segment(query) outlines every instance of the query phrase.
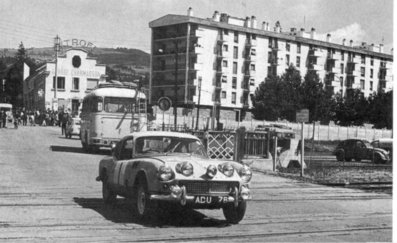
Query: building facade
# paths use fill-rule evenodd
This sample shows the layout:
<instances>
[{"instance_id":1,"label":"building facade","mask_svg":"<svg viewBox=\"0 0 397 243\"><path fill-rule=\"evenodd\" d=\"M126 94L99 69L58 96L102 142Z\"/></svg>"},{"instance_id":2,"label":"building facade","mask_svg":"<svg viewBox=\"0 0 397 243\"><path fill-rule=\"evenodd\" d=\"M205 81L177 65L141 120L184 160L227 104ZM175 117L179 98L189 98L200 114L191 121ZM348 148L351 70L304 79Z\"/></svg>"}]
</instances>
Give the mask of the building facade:
<instances>
[{"instance_id":1,"label":"building facade","mask_svg":"<svg viewBox=\"0 0 397 243\"><path fill-rule=\"evenodd\" d=\"M29 67L24 64L24 77L23 86L24 104L25 108L30 110L65 109L70 109L73 113L77 113L84 97L92 89L97 86L98 82L104 81L107 66L98 64L96 59L87 56L87 51L80 48L73 48L65 51L65 53L57 58L57 64L55 61L47 62L36 70L32 75L28 76L29 72ZM57 86L55 90L55 75L57 76ZM55 74L55 68L57 65L57 73Z\"/></svg>"},{"instance_id":2,"label":"building facade","mask_svg":"<svg viewBox=\"0 0 397 243\"><path fill-rule=\"evenodd\" d=\"M367 96L381 89L387 91L392 89L392 70L393 56L385 53L382 45L368 45L364 43L359 46L353 46L353 41L338 43L332 43L330 34L323 40L317 40L315 28L308 32L303 29L298 30L293 28L288 32L283 32L278 21L272 29L266 21L259 27L255 16L244 18L237 18L215 12L212 18L198 18L194 16L191 8L186 15L167 15L148 23L152 31L151 48L151 74L149 83L150 101L154 105L159 98L164 96L168 97L180 107L191 108L193 104L213 111L217 114L235 112L230 117L236 116L251 106L250 96L264 79L270 75L282 75L290 64L294 65L300 72L303 77L308 70L315 70L326 87L336 93L346 94L349 90L358 88Z\"/></svg>"}]
</instances>

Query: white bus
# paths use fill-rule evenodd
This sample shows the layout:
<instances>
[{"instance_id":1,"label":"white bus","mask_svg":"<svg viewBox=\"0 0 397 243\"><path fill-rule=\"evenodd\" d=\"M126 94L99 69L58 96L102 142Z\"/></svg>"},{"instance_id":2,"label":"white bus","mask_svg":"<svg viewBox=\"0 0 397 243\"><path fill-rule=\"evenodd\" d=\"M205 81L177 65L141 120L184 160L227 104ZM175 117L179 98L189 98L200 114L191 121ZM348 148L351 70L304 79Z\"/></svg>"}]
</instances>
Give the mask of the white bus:
<instances>
[{"instance_id":1,"label":"white bus","mask_svg":"<svg viewBox=\"0 0 397 243\"><path fill-rule=\"evenodd\" d=\"M136 131L147 131L147 102L145 94L137 89L137 85L112 81L115 83L108 83L100 84L99 87L91 91L84 99L80 116L81 120L80 136L83 149L88 152L95 152L101 147L111 147L113 143L118 142L121 138L130 133Z\"/></svg>"}]
</instances>

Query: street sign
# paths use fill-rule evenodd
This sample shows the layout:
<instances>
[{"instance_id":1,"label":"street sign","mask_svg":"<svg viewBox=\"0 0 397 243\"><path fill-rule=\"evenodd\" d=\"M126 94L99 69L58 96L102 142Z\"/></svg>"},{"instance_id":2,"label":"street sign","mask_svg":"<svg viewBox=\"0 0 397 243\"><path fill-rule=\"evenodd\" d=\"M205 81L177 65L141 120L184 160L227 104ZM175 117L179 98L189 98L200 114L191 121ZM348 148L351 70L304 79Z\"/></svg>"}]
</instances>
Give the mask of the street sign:
<instances>
[{"instance_id":1,"label":"street sign","mask_svg":"<svg viewBox=\"0 0 397 243\"><path fill-rule=\"evenodd\" d=\"M304 109L297 111L296 116L296 122L302 123L309 122L309 110L307 109Z\"/></svg>"},{"instance_id":2,"label":"street sign","mask_svg":"<svg viewBox=\"0 0 397 243\"><path fill-rule=\"evenodd\" d=\"M172 104L171 100L167 97L161 97L158 101L158 105L160 109L160 110L165 111L169 110Z\"/></svg>"}]
</instances>

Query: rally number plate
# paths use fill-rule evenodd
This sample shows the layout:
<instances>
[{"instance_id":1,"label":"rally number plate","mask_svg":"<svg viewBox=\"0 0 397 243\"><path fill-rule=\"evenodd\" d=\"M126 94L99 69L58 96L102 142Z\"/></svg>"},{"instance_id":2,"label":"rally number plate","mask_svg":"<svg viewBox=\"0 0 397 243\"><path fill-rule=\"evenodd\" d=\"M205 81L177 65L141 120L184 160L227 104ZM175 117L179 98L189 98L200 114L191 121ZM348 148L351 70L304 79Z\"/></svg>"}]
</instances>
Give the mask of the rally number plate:
<instances>
[{"instance_id":1,"label":"rally number plate","mask_svg":"<svg viewBox=\"0 0 397 243\"><path fill-rule=\"evenodd\" d=\"M229 196L195 196L194 201L195 204L220 204L227 203L229 202L228 197Z\"/></svg>"}]
</instances>

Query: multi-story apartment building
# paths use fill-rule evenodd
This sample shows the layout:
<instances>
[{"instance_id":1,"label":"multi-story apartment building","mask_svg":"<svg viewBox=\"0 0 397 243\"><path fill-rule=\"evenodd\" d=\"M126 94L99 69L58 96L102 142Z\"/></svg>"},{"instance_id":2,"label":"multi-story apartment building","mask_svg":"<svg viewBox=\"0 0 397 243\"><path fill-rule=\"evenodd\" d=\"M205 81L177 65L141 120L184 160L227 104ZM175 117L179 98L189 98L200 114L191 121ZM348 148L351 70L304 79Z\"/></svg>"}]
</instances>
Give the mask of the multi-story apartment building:
<instances>
[{"instance_id":1,"label":"multi-story apartment building","mask_svg":"<svg viewBox=\"0 0 397 243\"><path fill-rule=\"evenodd\" d=\"M348 90L357 88L362 90L365 96L382 89L386 91L392 89L392 55L383 52L383 45L367 45L353 46L353 42L332 43L329 33L325 40L318 40L315 29L308 32L302 29L291 28L290 32L283 32L278 21L271 30L269 23L263 22L259 29L256 16L244 18L237 18L215 12L212 18L198 18L193 16L193 12L190 8L187 15L167 15L148 23L152 30L151 59L151 74L149 86L151 103L155 104L160 97L167 96L180 107L188 107L192 104L214 111L219 115L233 117L251 106L250 96L264 79L270 75L282 75L290 64L294 65L304 76L308 70L315 70L327 88L336 93L346 94Z\"/></svg>"}]
</instances>

